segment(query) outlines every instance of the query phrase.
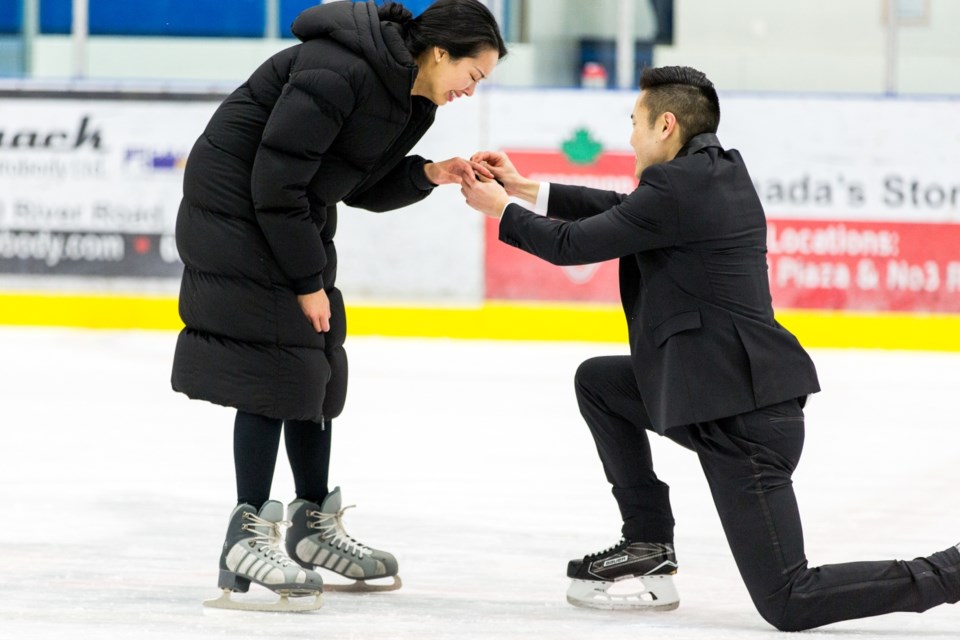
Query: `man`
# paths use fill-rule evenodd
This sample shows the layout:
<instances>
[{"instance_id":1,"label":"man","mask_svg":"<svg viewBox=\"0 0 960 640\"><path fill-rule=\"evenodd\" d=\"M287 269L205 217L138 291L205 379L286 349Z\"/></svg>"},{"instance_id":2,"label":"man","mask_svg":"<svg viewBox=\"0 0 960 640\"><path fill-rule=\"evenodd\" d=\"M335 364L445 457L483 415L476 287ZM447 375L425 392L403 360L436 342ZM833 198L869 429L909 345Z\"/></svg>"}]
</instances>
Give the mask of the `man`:
<instances>
[{"instance_id":1,"label":"man","mask_svg":"<svg viewBox=\"0 0 960 640\"><path fill-rule=\"evenodd\" d=\"M698 454L738 568L761 616L779 630L796 630L895 611L919 611L960 599L960 547L910 561L861 562L809 568L805 557L801 525L791 479L803 446L805 397L820 389L813 363L793 335L777 323L772 310L766 262L766 225L763 209L739 152L723 149L716 135L720 114L716 90L703 73L683 66L645 69L632 117L638 188L628 196L587 188L536 183L521 177L504 153L481 152L473 160L486 162L500 183L482 180L465 182L462 191L470 206L500 221L499 239L557 265L585 264L620 258L620 292L629 327L630 356L595 358L582 363L574 379L580 410L591 431L623 518L622 540L612 548L569 563L569 602L599 608L674 608L680 603L669 576L676 571L669 489L653 472L647 430L663 435ZM617 580L634 577L644 582L643 592L617 596L606 591ZM547 218L510 201L511 195L546 208Z\"/></svg>"}]
</instances>

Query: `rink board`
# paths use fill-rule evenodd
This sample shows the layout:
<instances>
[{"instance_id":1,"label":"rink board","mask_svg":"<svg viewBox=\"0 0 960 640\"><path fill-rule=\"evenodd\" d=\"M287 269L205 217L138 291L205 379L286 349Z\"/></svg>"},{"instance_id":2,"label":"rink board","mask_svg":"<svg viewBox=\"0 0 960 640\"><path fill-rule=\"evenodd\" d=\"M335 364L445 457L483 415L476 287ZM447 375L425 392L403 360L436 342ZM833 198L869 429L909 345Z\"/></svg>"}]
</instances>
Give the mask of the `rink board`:
<instances>
[{"instance_id":1,"label":"rink board","mask_svg":"<svg viewBox=\"0 0 960 640\"><path fill-rule=\"evenodd\" d=\"M808 346L960 350L960 189L953 158L960 139L956 116L957 98L889 99L883 97L725 94L721 141L744 154L768 218L768 258L774 307L780 319ZM222 95L78 95L63 93L9 95L0 108L4 123L0 162L0 324L19 325L176 330L180 325L174 298L181 269L173 234L184 166L190 148ZM627 333L619 308L615 262L556 268L498 241L496 224L466 208L456 188L442 188L426 200L400 212L377 215L343 206L339 214L337 246L341 269L337 282L350 305L350 335L597 341L623 343ZM416 152L438 160L484 148L506 150L525 173L537 179L629 192L633 187L632 154L627 144L633 92L494 90L444 109ZM891 125L914 119L928 123L922 131ZM565 109L542 109L543 103L563 103Z\"/></svg>"},{"instance_id":2,"label":"rink board","mask_svg":"<svg viewBox=\"0 0 960 640\"><path fill-rule=\"evenodd\" d=\"M626 343L626 326L620 306L596 304L508 303L491 301L480 305L456 307L424 307L377 305L348 305L349 335L360 336L421 337L475 339L572 341ZM783 310L777 313L778 320L796 334L805 346L813 348L869 348L960 351L960 315L945 314L869 313L800 310ZM6 325L80 327L84 328L178 330L182 327L175 298L159 296L143 297L108 295L66 295L42 293L0 294L0 322Z\"/></svg>"}]
</instances>

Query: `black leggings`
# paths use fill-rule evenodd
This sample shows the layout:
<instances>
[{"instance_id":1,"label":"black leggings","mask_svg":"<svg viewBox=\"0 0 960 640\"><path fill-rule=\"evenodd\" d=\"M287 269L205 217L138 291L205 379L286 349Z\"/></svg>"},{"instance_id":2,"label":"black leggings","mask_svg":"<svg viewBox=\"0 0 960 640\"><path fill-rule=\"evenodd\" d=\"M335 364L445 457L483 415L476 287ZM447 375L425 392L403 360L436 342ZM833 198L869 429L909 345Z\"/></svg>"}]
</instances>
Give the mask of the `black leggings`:
<instances>
[{"instance_id":1,"label":"black leggings","mask_svg":"<svg viewBox=\"0 0 960 640\"><path fill-rule=\"evenodd\" d=\"M258 509L269 499L278 452L281 427L285 435L285 445L295 484L296 497L320 504L327 495L332 423L328 419L322 424L308 421L272 419L238 410L234 428L234 455L237 485L238 504L248 503Z\"/></svg>"}]
</instances>

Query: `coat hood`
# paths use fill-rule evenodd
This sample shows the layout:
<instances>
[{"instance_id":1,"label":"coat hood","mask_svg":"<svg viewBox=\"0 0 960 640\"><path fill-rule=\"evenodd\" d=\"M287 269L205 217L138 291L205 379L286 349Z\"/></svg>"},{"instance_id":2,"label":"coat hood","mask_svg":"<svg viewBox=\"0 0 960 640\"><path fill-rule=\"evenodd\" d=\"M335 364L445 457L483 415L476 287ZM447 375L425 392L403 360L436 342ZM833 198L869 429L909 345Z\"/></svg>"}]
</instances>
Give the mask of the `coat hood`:
<instances>
[{"instance_id":1,"label":"coat hood","mask_svg":"<svg viewBox=\"0 0 960 640\"><path fill-rule=\"evenodd\" d=\"M418 70L414 60L404 42L400 26L393 22L380 20L375 2L369 0L365 2L354 2L344 1L318 5L303 11L292 24L292 33L303 42L321 38L329 38L366 60L394 96L401 101L409 101L411 88Z\"/></svg>"}]
</instances>

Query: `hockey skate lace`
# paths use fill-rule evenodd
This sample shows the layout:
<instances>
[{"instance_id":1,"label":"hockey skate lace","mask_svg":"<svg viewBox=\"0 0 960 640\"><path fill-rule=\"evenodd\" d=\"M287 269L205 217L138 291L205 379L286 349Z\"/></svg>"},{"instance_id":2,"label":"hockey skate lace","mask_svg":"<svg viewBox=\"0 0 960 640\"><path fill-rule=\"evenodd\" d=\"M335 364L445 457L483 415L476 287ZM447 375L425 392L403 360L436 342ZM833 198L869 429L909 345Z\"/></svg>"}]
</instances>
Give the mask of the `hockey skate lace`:
<instances>
[{"instance_id":1,"label":"hockey skate lace","mask_svg":"<svg viewBox=\"0 0 960 640\"><path fill-rule=\"evenodd\" d=\"M627 542L626 538L622 537L618 542L606 549L590 554L586 556L587 559L591 559L600 557L617 549L622 546Z\"/></svg>"},{"instance_id":2,"label":"hockey skate lace","mask_svg":"<svg viewBox=\"0 0 960 640\"><path fill-rule=\"evenodd\" d=\"M343 527L342 516L347 509L355 507L355 505L348 505L333 514L317 511L310 511L306 514L317 519L307 525L320 531L320 537L328 544L362 559L365 554L371 554L372 550L361 543L348 534Z\"/></svg>"},{"instance_id":3,"label":"hockey skate lace","mask_svg":"<svg viewBox=\"0 0 960 640\"><path fill-rule=\"evenodd\" d=\"M242 524L242 529L253 534L252 542L258 546L258 550L264 553L268 561L286 568L292 562L285 552L280 548L281 538L280 526L289 527L290 523L286 521L279 521L275 522L263 519L247 511L243 517L251 522Z\"/></svg>"}]
</instances>

